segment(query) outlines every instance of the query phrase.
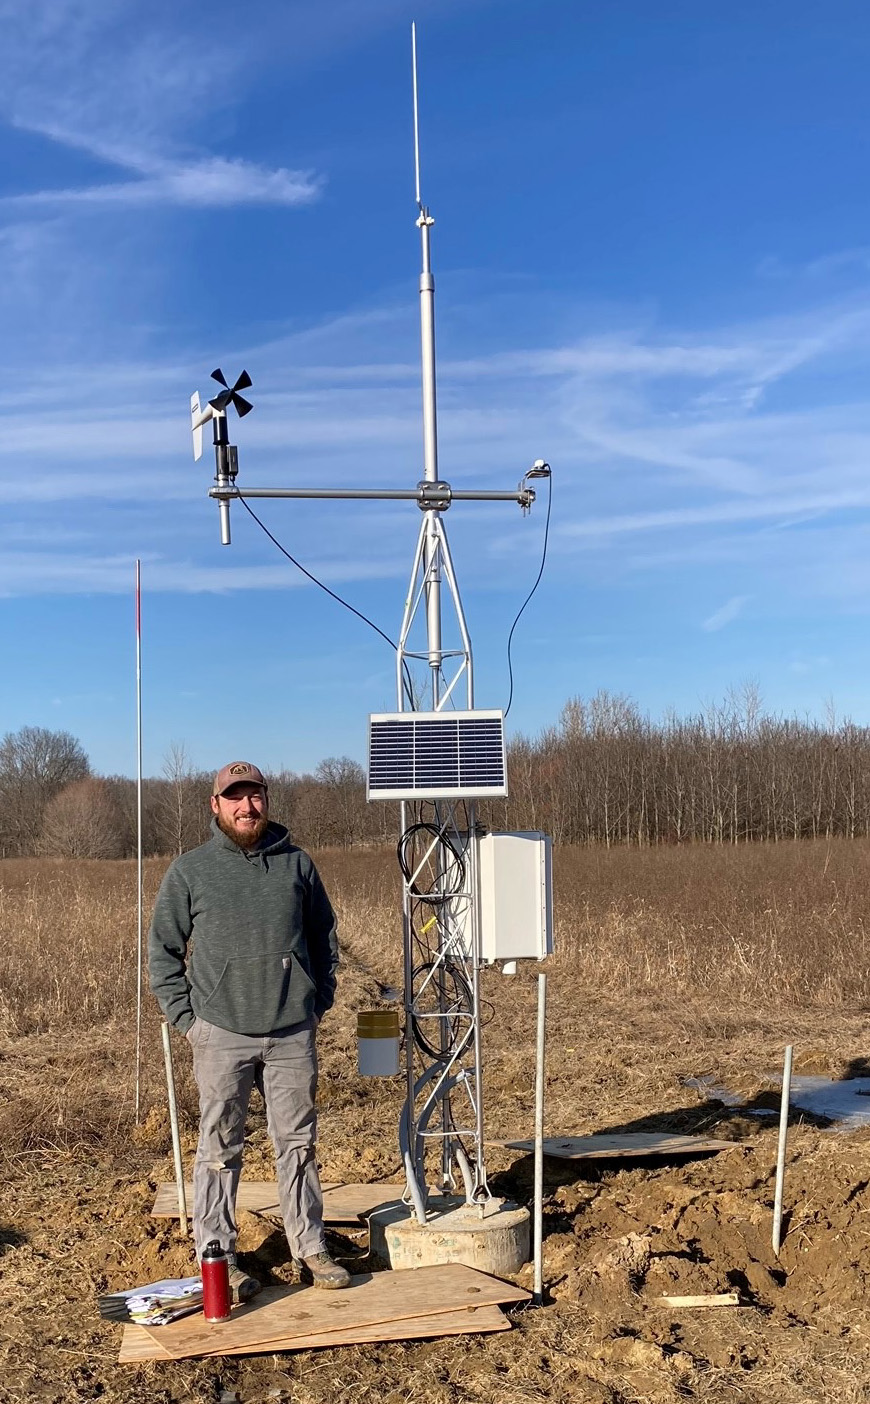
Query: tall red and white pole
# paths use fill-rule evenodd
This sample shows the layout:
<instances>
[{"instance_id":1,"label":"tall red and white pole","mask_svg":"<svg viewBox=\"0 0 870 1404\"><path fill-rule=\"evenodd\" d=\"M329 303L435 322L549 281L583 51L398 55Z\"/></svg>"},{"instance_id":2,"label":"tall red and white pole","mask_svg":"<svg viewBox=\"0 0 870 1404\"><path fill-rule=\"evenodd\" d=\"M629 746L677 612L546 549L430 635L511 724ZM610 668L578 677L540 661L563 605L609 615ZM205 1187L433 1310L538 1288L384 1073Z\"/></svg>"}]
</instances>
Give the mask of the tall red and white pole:
<instances>
[{"instance_id":1,"label":"tall red and white pole","mask_svg":"<svg viewBox=\"0 0 870 1404\"><path fill-rule=\"evenodd\" d=\"M135 1100L135 1121L138 1126L140 1119L140 1094L142 1006L143 946L143 823L142 730L141 649L141 575L140 560L136 559L135 577L136 655L137 749L137 964Z\"/></svg>"}]
</instances>

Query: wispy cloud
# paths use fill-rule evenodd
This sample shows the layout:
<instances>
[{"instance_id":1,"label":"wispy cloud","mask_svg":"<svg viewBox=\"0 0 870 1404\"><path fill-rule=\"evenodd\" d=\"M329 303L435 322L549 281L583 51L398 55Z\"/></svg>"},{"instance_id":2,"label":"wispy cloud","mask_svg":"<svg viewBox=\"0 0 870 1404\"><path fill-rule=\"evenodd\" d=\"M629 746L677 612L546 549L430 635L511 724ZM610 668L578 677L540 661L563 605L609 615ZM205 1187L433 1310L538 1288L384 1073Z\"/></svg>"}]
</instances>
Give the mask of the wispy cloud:
<instances>
[{"instance_id":1,"label":"wispy cloud","mask_svg":"<svg viewBox=\"0 0 870 1404\"><path fill-rule=\"evenodd\" d=\"M846 275L851 276L870 273L870 246L858 246L826 253L801 263L789 264L778 256L767 256L759 263L757 271L760 276L775 279L799 279L812 280L819 283Z\"/></svg>"},{"instance_id":2,"label":"wispy cloud","mask_svg":"<svg viewBox=\"0 0 870 1404\"><path fill-rule=\"evenodd\" d=\"M269 170L246 161L209 158L197 162L153 167L154 173L135 180L73 188L43 190L0 198L0 206L22 208L39 207L172 205L199 208L217 208L243 204L292 206L309 204L319 197L325 179L312 173L281 168Z\"/></svg>"},{"instance_id":3,"label":"wispy cloud","mask_svg":"<svg viewBox=\"0 0 870 1404\"><path fill-rule=\"evenodd\" d=\"M90 593L105 594L129 594L134 560L133 555L34 551L30 552L10 551L0 556L0 597ZM207 565L188 560L170 560L146 553L141 557L150 593L194 594L262 590L273 591L308 587L308 581L287 563L248 565L233 564ZM405 559L389 553L367 562L318 559L316 553L308 558L309 567L320 580L338 589L346 581L389 579L405 572Z\"/></svg>"},{"instance_id":4,"label":"wispy cloud","mask_svg":"<svg viewBox=\"0 0 870 1404\"><path fill-rule=\"evenodd\" d=\"M865 488L856 483L855 488L845 491L738 501L724 500L707 506L686 508L677 506L670 509L605 517L582 519L566 525L560 530L567 537L617 537L622 535L677 530L700 526L714 526L762 521L774 519L786 527L822 514L849 509L870 507L870 483Z\"/></svg>"},{"instance_id":5,"label":"wispy cloud","mask_svg":"<svg viewBox=\"0 0 870 1404\"><path fill-rule=\"evenodd\" d=\"M798 676L805 676L820 672L830 667L832 661L828 655L815 655L795 654L788 664L790 672Z\"/></svg>"},{"instance_id":6,"label":"wispy cloud","mask_svg":"<svg viewBox=\"0 0 870 1404\"><path fill-rule=\"evenodd\" d=\"M81 153L132 178L91 181L32 190L7 189L0 203L6 209L68 211L78 208L158 205L221 208L241 204L292 206L309 203L319 197L324 177L307 170L267 167L247 159L192 153L192 144L209 114L230 102L248 49L242 38L237 46L223 43L219 25L195 35L177 13L161 14L161 6L103 0L88 4L50 0L9 0L0 7L0 20L4 20L5 80L0 106L11 126Z\"/></svg>"},{"instance_id":7,"label":"wispy cloud","mask_svg":"<svg viewBox=\"0 0 870 1404\"><path fill-rule=\"evenodd\" d=\"M554 502L550 561L569 581L582 578L587 558L610 559L620 572L682 569L694 558L760 563L803 588L843 576L842 561L848 558L854 591L864 542L847 551L826 529L834 522L849 539L860 531L869 507L870 409L859 392L839 399L840 371L870 362L870 310L860 297L753 324L714 327L692 334L662 325L594 336L552 345L524 346L522 338L489 356L464 354L459 338L439 363L441 469L456 485L511 486L539 455L554 465ZM209 457L193 465L187 413L189 393L206 390L211 353L188 353L162 363L147 359L16 370L0 390L0 493L32 532L36 506L53 502L79 503L69 529L82 530L97 517L126 557L156 550L168 589L255 588L257 544L219 566L201 559L174 569L166 555L168 503L179 547L185 533L214 542ZM419 371L413 307L387 302L221 352L231 365L252 370L256 411L232 432L240 450L240 486L344 485L409 486L421 475ZM359 532L358 510L265 507L280 537L286 522L291 546L322 538L344 556L343 579L365 578L371 566ZM450 535L475 544L471 569L483 579L494 557L524 559L539 549L539 537L508 512L478 508L450 514ZM125 568L97 564L92 578L66 560L54 577L43 559L27 569L24 550L1 582L5 592L43 590L43 577L59 590L126 588ZM407 516L365 507L366 542L390 543ZM745 390L762 382L776 394L751 398ZM400 548L388 567L402 576L407 566ZM747 577L747 596L765 593ZM589 328L586 310L578 307L575 320ZM798 565L816 553L817 571Z\"/></svg>"},{"instance_id":8,"label":"wispy cloud","mask_svg":"<svg viewBox=\"0 0 870 1404\"><path fill-rule=\"evenodd\" d=\"M733 597L702 622L702 629L707 632L717 632L735 620L742 611L751 596L743 595L738 595Z\"/></svg>"}]
</instances>

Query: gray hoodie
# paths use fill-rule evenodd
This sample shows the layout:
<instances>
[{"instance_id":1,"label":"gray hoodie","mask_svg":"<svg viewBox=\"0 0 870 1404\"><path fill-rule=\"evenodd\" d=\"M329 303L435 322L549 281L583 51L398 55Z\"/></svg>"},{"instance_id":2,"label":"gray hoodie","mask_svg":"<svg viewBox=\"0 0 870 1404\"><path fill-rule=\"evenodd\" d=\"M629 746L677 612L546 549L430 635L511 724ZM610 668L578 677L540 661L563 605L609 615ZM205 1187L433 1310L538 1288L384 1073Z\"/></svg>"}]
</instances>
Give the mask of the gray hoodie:
<instances>
[{"instance_id":1,"label":"gray hoodie","mask_svg":"<svg viewBox=\"0 0 870 1404\"><path fill-rule=\"evenodd\" d=\"M222 832L213 819L211 840L174 860L167 872L158 893L149 935L149 971L151 987L169 1023L185 1034L197 1017L230 1031L258 1037L273 1034L328 1010L334 1002L338 948L335 916L311 857L290 842L286 828L271 822L259 848L246 852Z\"/></svg>"}]
</instances>

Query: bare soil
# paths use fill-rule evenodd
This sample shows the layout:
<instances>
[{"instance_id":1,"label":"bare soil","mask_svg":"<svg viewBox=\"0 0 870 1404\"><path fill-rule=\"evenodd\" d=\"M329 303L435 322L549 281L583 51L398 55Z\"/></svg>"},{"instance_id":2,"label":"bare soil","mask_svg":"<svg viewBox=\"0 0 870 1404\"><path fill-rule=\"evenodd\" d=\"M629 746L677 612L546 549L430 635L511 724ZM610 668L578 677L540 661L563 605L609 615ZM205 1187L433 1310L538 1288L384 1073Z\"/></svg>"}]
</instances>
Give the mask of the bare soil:
<instances>
[{"instance_id":1,"label":"bare soil","mask_svg":"<svg viewBox=\"0 0 870 1404\"><path fill-rule=\"evenodd\" d=\"M174 1223L149 1217L156 1184L173 1177L157 1020L147 1007L141 1125L133 1125L134 1010L128 989L97 1023L30 1018L16 1005L19 1028L0 1039L0 1140L5 1177L0 1220L0 1401L142 1401L291 1400L306 1404L440 1404L548 1401L605 1404L747 1401L769 1404L870 1400L870 1218L870 1132L844 1133L794 1114L789 1133L784 1244L778 1260L770 1249L777 1122L751 1113L772 1100L765 1074L780 1067L784 1043L795 1043L797 1069L841 1077L864 1073L865 1014L858 1003L823 1006L772 990L767 1001L672 989L666 980L616 990L610 970L594 983L588 963L558 955L549 962L547 1134L641 1130L710 1133L738 1142L730 1151L692 1159L546 1163L543 1308L514 1310L512 1331L498 1335L188 1362L117 1365L120 1327L99 1320L97 1293L192 1270L191 1248ZM345 911L345 961L338 1005L322 1026L319 1156L325 1180L398 1179L399 1082L356 1076L355 1016L379 998L378 982L396 982L398 957L391 908L362 873L337 861L329 879ZM485 971L483 994L493 1009L486 1032L486 1124L493 1139L531 1134L536 972L523 969L513 980ZM245 1265L268 1283L294 1279L285 1241L271 1221L244 1213L239 1237ZM494 1191L531 1203L532 1157L493 1146L489 1172ZM187 1044L174 1040L185 1155L190 1165L197 1123ZM246 1173L256 1179L273 1173L262 1105L255 1102L250 1120ZM705 1073L745 1095L740 1110L701 1100L684 1080ZM660 1296L738 1292L739 1307L674 1308L661 1305ZM331 1247L351 1265L367 1266L363 1232L333 1234ZM11 901L26 876L0 866L0 888ZM117 864L117 882L129 883L129 869ZM77 972L83 987L91 988L91 972Z\"/></svg>"}]
</instances>

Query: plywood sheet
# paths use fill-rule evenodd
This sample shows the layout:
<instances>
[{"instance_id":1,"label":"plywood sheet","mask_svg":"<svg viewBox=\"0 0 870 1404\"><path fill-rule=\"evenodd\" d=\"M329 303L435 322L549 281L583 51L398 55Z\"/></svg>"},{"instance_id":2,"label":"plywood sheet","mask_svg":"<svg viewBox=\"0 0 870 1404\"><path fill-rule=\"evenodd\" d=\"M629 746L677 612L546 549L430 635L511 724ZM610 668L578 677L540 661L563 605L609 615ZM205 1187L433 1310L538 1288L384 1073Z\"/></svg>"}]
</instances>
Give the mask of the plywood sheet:
<instances>
[{"instance_id":1,"label":"plywood sheet","mask_svg":"<svg viewBox=\"0 0 870 1404\"><path fill-rule=\"evenodd\" d=\"M333 1224L356 1223L375 1208L400 1200L405 1186L401 1184L324 1184L324 1221ZM248 1181L241 1179L239 1186L236 1208L261 1213L280 1214L276 1182ZM177 1190L175 1181L160 1183L151 1213L155 1217L178 1218ZM188 1213L193 1203L192 1185L188 1183L186 1189Z\"/></svg>"},{"instance_id":2,"label":"plywood sheet","mask_svg":"<svg viewBox=\"0 0 870 1404\"><path fill-rule=\"evenodd\" d=\"M682 1295L664 1295L654 1300L659 1304L680 1308L701 1308L727 1306L737 1306L741 1303L737 1292L718 1294Z\"/></svg>"},{"instance_id":3,"label":"plywood sheet","mask_svg":"<svg viewBox=\"0 0 870 1404\"><path fill-rule=\"evenodd\" d=\"M306 1336L294 1335L285 1339L277 1338L265 1344L260 1343L238 1346L229 1352L218 1337L211 1354L247 1354L291 1351L347 1345L504 1331L511 1329L511 1324L496 1304L475 1309L463 1309L425 1316ZM118 1363L133 1363L152 1359L169 1360L176 1358L143 1327L127 1324L124 1329Z\"/></svg>"},{"instance_id":4,"label":"plywood sheet","mask_svg":"<svg viewBox=\"0 0 870 1404\"><path fill-rule=\"evenodd\" d=\"M229 1321L214 1325L199 1317L188 1317L161 1327L143 1328L175 1358L219 1353L233 1353L239 1345L269 1349L271 1341L341 1331L358 1331L378 1324L432 1315L463 1308L529 1300L529 1292L465 1265L444 1264L397 1271L387 1271L355 1276L347 1290L327 1291L313 1287L274 1288L235 1310Z\"/></svg>"},{"instance_id":5,"label":"plywood sheet","mask_svg":"<svg viewBox=\"0 0 870 1404\"><path fill-rule=\"evenodd\" d=\"M726 1150L739 1142L698 1136L655 1133L615 1133L573 1137L543 1138L544 1155L567 1159L617 1158L700 1154ZM495 1143L510 1149L534 1151L534 1140L506 1140Z\"/></svg>"}]
</instances>

